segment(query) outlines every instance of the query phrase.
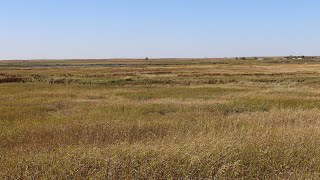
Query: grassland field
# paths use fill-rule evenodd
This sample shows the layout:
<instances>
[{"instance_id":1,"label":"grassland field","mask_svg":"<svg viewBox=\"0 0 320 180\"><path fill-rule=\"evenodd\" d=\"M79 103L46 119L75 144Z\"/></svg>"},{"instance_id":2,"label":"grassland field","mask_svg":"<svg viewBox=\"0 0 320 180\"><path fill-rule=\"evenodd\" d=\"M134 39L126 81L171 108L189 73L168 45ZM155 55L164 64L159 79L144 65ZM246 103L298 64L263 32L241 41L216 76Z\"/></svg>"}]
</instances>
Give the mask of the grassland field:
<instances>
[{"instance_id":1,"label":"grassland field","mask_svg":"<svg viewBox=\"0 0 320 180\"><path fill-rule=\"evenodd\" d=\"M182 179L320 179L320 60L267 60L263 61L249 60L240 61L223 59L184 59L160 60L102 60L0 61L0 179Z\"/></svg>"}]
</instances>

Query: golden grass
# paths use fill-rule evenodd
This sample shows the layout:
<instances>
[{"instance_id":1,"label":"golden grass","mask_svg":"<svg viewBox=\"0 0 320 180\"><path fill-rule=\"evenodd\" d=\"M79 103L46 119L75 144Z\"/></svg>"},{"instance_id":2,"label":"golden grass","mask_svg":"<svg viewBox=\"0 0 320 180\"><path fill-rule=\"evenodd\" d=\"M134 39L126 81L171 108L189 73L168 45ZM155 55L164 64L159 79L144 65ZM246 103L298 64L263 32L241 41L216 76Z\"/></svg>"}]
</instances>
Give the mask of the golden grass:
<instances>
[{"instance_id":1,"label":"golden grass","mask_svg":"<svg viewBox=\"0 0 320 180\"><path fill-rule=\"evenodd\" d=\"M171 62L165 65L145 64L141 62L129 62L142 66L122 67L39 67L49 62L37 62L37 67L9 67L7 61L0 71L0 179L77 179L81 178L104 179L317 179L320 175L320 117L320 63L307 64L292 62L285 64L266 62L233 62L228 64L222 61L189 61L187 62ZM86 61L75 61L71 63L90 64ZM124 60L120 63L129 63Z\"/></svg>"}]
</instances>

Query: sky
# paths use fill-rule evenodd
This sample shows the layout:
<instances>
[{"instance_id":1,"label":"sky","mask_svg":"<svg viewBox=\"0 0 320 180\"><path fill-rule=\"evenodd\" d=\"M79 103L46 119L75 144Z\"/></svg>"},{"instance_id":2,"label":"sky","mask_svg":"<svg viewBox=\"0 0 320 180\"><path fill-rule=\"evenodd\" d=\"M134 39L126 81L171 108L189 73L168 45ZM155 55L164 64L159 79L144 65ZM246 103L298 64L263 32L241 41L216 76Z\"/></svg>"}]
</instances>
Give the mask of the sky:
<instances>
[{"instance_id":1,"label":"sky","mask_svg":"<svg viewBox=\"0 0 320 180\"><path fill-rule=\"evenodd\" d=\"M88 58L169 58L188 57L192 58L215 57L260 56L305 55L320 55L320 0L315 0L0 0L0 59L51 59Z\"/></svg>"}]
</instances>

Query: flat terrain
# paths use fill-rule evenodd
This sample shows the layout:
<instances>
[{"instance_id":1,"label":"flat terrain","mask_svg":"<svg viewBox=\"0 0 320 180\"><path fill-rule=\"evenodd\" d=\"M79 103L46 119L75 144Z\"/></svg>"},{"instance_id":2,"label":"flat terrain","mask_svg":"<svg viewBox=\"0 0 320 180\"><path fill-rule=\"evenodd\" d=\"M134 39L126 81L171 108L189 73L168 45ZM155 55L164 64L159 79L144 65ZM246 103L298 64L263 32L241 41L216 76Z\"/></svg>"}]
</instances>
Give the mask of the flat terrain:
<instances>
[{"instance_id":1,"label":"flat terrain","mask_svg":"<svg viewBox=\"0 0 320 180\"><path fill-rule=\"evenodd\" d=\"M291 179L320 178L320 62L316 60L290 60L240 61L220 59L193 59L126 60L21 61L0 61L0 179L76 179L90 177L96 179L227 179Z\"/></svg>"}]
</instances>

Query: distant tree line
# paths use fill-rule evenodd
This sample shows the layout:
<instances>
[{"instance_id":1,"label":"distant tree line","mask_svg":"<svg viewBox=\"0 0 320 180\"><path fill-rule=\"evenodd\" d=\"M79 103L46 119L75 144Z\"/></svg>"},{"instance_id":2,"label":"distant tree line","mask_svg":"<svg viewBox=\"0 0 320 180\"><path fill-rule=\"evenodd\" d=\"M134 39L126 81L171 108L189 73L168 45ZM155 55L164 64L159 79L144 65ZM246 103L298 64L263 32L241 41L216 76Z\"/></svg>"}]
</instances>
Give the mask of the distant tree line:
<instances>
[{"instance_id":1,"label":"distant tree line","mask_svg":"<svg viewBox=\"0 0 320 180\"><path fill-rule=\"evenodd\" d=\"M293 55L284 57L284 59L316 59L316 57L314 56L291 56Z\"/></svg>"}]
</instances>

